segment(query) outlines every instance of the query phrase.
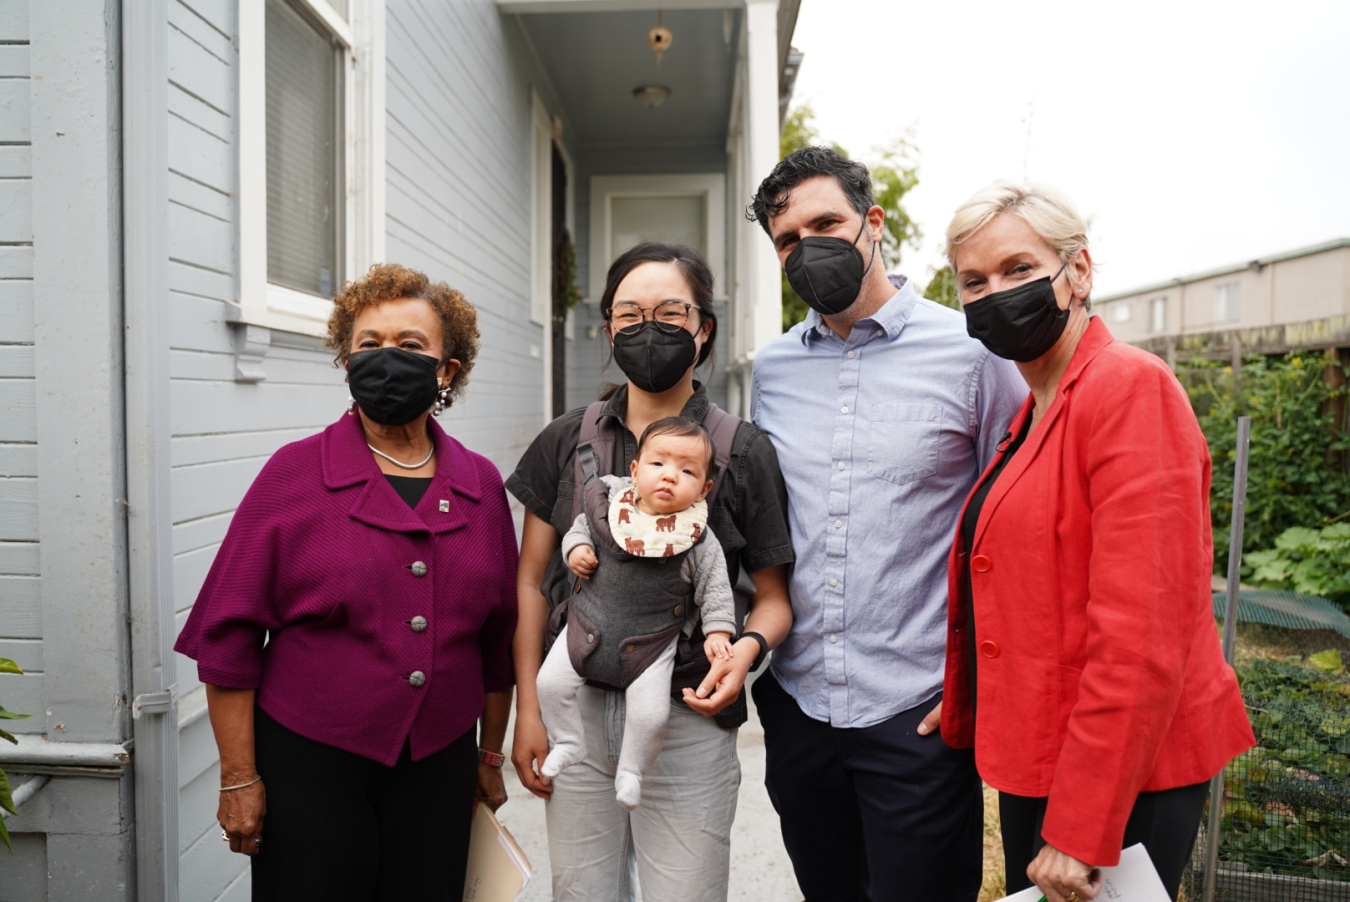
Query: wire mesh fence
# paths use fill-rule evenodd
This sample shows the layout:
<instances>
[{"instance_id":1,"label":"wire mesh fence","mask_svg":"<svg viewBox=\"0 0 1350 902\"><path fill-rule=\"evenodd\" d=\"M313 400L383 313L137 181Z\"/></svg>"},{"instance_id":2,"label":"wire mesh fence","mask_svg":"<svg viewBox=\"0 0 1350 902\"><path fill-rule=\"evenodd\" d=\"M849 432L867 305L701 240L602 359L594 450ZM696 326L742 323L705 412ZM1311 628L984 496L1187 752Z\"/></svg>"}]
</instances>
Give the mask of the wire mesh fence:
<instances>
[{"instance_id":1,"label":"wire mesh fence","mask_svg":"<svg viewBox=\"0 0 1350 902\"><path fill-rule=\"evenodd\" d=\"M1213 881L1213 898L1222 902L1350 902L1350 679L1345 676L1339 647L1312 653L1304 652L1310 632L1260 625L1241 629L1237 667L1258 744L1227 766L1217 866L1213 874L1204 873L1206 837L1201 831L1181 895L1190 902L1202 900L1206 882Z\"/></svg>"}]
</instances>

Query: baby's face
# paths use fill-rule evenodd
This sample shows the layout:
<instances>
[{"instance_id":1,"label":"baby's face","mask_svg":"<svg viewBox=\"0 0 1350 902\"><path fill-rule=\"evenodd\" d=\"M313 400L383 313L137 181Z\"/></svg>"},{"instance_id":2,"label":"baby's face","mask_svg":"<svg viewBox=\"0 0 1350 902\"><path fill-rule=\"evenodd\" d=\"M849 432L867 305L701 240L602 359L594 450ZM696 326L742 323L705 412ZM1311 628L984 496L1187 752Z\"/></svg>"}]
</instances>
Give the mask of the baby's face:
<instances>
[{"instance_id":1,"label":"baby's face","mask_svg":"<svg viewBox=\"0 0 1350 902\"><path fill-rule=\"evenodd\" d=\"M632 476L638 492L638 507L650 514L669 514L685 510L705 497L713 484L708 478L708 446L700 436L657 435L649 438L643 447L641 456L632 463Z\"/></svg>"}]
</instances>

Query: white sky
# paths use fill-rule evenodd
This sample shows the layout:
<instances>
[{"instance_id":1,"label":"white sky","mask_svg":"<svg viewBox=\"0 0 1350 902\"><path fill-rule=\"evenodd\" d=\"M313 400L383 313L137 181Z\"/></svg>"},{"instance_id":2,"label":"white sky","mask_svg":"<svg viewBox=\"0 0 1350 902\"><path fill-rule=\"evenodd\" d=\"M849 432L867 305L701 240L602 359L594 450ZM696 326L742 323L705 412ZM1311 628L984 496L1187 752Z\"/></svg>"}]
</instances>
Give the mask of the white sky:
<instances>
[{"instance_id":1,"label":"white sky","mask_svg":"<svg viewBox=\"0 0 1350 902\"><path fill-rule=\"evenodd\" d=\"M919 150L920 184L905 201L925 233L920 251L907 251L900 269L926 285L929 266L941 263L942 236L953 209L977 189L1000 177L1048 182L1064 190L1090 220L1090 248L1099 267L1093 294L1100 297L1160 280L1350 235L1350 0L1280 0L1276 2L1129 2L838 0L803 0L793 42L805 54L793 103L813 102L822 139L837 141L857 158L910 127ZM1034 98L1029 141L1026 120Z\"/></svg>"}]
</instances>

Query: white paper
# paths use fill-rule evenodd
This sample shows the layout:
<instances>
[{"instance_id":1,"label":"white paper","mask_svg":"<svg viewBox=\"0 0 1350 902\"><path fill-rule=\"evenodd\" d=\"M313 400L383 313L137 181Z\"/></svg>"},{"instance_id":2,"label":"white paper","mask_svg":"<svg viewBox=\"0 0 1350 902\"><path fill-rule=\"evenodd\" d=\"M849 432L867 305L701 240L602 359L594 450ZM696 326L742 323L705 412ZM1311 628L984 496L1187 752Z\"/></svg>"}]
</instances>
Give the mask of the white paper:
<instances>
[{"instance_id":1,"label":"white paper","mask_svg":"<svg viewBox=\"0 0 1350 902\"><path fill-rule=\"evenodd\" d=\"M1122 851L1118 866L1101 868L1102 886L1094 902L1172 902L1143 844L1137 844ZM1038 887L1032 887L1006 897L1006 902L1038 902L1044 895Z\"/></svg>"}]
</instances>

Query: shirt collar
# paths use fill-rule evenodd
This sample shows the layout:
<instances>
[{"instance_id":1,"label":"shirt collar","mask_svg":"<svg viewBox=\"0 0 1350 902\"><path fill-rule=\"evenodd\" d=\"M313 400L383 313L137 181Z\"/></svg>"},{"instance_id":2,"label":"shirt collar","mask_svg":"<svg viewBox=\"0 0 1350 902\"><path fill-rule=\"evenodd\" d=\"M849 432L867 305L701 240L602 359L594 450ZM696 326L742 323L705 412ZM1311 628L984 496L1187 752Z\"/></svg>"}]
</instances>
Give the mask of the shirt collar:
<instances>
[{"instance_id":1,"label":"shirt collar","mask_svg":"<svg viewBox=\"0 0 1350 902\"><path fill-rule=\"evenodd\" d=\"M859 326L870 327L874 334L878 327L892 341L899 335L912 312L918 298L913 286L906 276L892 273L887 278L897 290L878 311L871 316L857 321L853 327L855 333ZM813 309L808 315L801 338L804 345L813 337L826 337L837 334L825 323L823 316Z\"/></svg>"},{"instance_id":2,"label":"shirt collar","mask_svg":"<svg viewBox=\"0 0 1350 902\"><path fill-rule=\"evenodd\" d=\"M688 399L681 412L681 416L702 423L707 413L710 405L706 387L696 380L693 395ZM628 389L628 383L619 386L605 404L601 412L601 417L615 417L622 421L626 418Z\"/></svg>"}]
</instances>

